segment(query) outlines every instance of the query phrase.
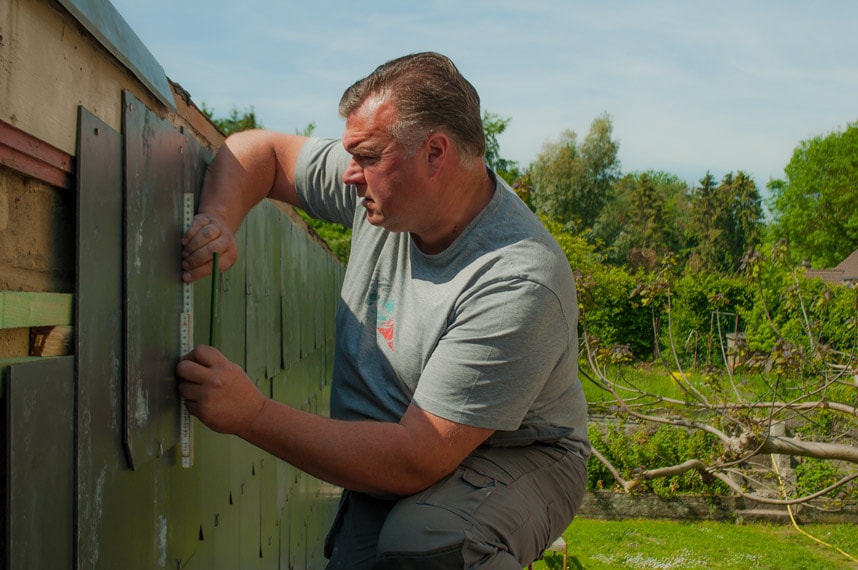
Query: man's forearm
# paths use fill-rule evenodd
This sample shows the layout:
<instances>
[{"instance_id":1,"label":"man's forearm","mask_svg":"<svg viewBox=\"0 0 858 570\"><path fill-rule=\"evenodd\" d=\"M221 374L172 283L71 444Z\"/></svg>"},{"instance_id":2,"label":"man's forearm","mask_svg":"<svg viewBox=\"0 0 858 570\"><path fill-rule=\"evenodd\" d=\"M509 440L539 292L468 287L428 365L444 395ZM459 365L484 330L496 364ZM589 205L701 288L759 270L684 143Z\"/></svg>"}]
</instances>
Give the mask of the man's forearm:
<instances>
[{"instance_id":1,"label":"man's forearm","mask_svg":"<svg viewBox=\"0 0 858 570\"><path fill-rule=\"evenodd\" d=\"M401 495L410 495L431 485L445 474L426 469L424 453L429 450L419 450L407 429L401 424L385 422L334 420L301 411L272 400L267 400L263 410L255 420L236 435L318 478L349 489L365 492Z\"/></svg>"}]
</instances>

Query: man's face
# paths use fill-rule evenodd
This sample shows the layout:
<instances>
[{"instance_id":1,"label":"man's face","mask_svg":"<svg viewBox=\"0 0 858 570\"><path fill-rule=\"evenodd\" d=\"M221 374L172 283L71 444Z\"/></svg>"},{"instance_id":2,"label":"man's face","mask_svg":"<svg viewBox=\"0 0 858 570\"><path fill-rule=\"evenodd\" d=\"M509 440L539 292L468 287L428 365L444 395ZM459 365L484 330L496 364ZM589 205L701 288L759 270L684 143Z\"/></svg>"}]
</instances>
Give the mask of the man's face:
<instances>
[{"instance_id":1,"label":"man's face","mask_svg":"<svg viewBox=\"0 0 858 570\"><path fill-rule=\"evenodd\" d=\"M431 206L428 193L423 191L426 173L421 164L422 148L406 159L403 147L390 136L388 127L396 119L393 104L387 99L371 98L347 118L343 141L343 146L353 156L343 176L344 183L355 185L366 212L367 220L372 224L393 231L419 232L422 219L428 219L426 208Z\"/></svg>"}]
</instances>

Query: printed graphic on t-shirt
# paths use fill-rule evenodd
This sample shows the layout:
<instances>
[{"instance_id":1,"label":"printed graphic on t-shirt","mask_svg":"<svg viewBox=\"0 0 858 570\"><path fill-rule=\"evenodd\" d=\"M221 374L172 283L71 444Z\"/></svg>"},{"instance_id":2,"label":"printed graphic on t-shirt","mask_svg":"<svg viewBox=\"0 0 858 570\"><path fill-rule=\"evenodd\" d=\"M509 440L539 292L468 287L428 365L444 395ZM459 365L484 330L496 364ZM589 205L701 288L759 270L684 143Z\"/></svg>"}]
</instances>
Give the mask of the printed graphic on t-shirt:
<instances>
[{"instance_id":1,"label":"printed graphic on t-shirt","mask_svg":"<svg viewBox=\"0 0 858 570\"><path fill-rule=\"evenodd\" d=\"M387 294L391 291L391 286L390 282L380 277L372 283L367 300L367 304L375 309L376 317L376 329L392 352L394 349L394 317L395 301L392 299L386 299Z\"/></svg>"},{"instance_id":2,"label":"printed graphic on t-shirt","mask_svg":"<svg viewBox=\"0 0 858 570\"><path fill-rule=\"evenodd\" d=\"M394 349L393 338L394 340L394 320L393 316L395 304L393 300L388 300L386 303L379 305L377 315L377 330L385 340L389 348L392 350Z\"/></svg>"}]
</instances>

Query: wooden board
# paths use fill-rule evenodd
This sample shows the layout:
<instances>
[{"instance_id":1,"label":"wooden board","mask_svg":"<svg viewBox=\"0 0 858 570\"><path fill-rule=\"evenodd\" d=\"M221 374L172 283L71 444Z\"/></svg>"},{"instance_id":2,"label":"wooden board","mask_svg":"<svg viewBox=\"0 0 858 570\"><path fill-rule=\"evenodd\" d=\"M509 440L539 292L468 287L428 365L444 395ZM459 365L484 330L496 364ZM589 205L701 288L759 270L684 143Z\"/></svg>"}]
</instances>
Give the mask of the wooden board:
<instances>
[{"instance_id":1,"label":"wooden board","mask_svg":"<svg viewBox=\"0 0 858 570\"><path fill-rule=\"evenodd\" d=\"M17 328L51 325L73 325L73 295L60 293L26 292L0 291L0 329Z\"/></svg>"}]
</instances>

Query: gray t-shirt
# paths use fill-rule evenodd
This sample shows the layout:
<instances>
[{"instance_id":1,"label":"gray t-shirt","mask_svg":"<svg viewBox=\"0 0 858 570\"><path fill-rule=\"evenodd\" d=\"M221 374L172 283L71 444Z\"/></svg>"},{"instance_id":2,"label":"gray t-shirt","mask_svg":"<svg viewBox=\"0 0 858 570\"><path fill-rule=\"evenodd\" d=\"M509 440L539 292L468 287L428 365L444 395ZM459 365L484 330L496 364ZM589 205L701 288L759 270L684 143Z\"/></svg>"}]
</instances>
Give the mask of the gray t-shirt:
<instances>
[{"instance_id":1,"label":"gray t-shirt","mask_svg":"<svg viewBox=\"0 0 858 570\"><path fill-rule=\"evenodd\" d=\"M566 437L586 454L590 450L586 437L586 402L577 374L577 305L573 274L564 253L536 217L500 177L492 201L443 253L427 256L416 247L409 233L392 232L369 224L354 187L341 181L350 157L338 140L310 139L298 157L296 184L301 207L312 216L352 227L351 257L346 271L336 318L337 328L330 414L338 419L398 421L410 402L433 414L461 424L498 430L487 443L497 445L526 445L536 441L554 442Z\"/></svg>"}]
</instances>

